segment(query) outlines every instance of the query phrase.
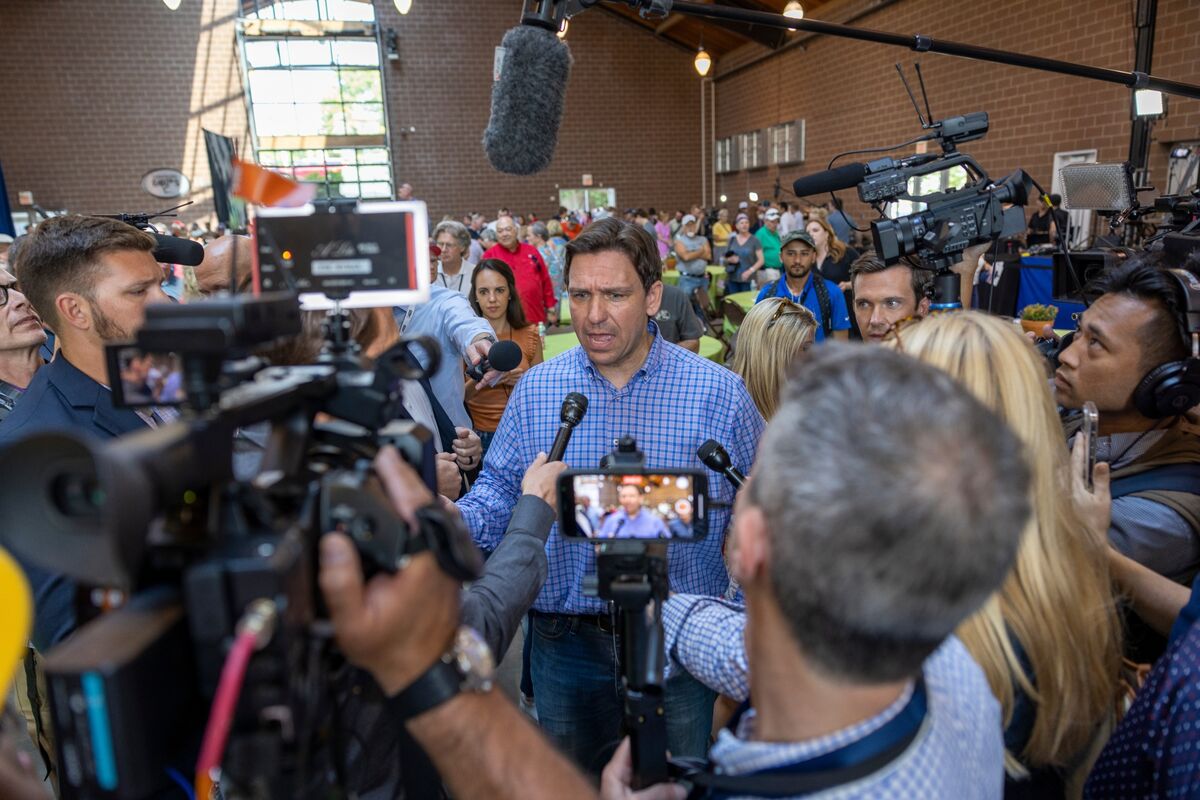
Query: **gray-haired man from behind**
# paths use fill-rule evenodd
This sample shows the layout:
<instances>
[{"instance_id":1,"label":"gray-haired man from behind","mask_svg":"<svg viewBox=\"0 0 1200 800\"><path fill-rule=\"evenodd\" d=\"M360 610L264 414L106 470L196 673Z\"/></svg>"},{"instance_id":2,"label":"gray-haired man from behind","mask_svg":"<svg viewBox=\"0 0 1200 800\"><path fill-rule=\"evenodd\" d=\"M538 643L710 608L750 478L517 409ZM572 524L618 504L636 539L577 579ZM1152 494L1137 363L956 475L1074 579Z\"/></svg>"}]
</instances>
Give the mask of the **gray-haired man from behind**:
<instances>
[{"instance_id":1,"label":"gray-haired man from behind","mask_svg":"<svg viewBox=\"0 0 1200 800\"><path fill-rule=\"evenodd\" d=\"M1017 440L1008 428L945 373L891 351L833 345L811 355L789 387L762 439L751 482L739 498L729 545L730 571L745 590L746 610L712 598L676 594L663 608L671 669L684 668L710 687L745 703L711 749L706 774L698 778L712 796L790 796L835 790L839 797L920 797L1001 798L1004 754L1000 710L979 667L953 633L999 586L1010 568L1029 512L1027 467ZM629 749L623 746L605 772L602 793L607 799L623 796ZM813 452L824 453L818 470L813 467Z\"/></svg>"}]
</instances>

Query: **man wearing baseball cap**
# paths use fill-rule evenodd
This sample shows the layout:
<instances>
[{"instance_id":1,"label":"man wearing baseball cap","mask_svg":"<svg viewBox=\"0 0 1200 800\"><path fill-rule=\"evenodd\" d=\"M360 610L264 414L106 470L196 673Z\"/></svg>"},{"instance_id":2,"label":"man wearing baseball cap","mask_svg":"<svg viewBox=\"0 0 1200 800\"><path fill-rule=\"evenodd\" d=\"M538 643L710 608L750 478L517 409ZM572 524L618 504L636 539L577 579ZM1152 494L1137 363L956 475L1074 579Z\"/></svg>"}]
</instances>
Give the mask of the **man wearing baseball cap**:
<instances>
[{"instance_id":1,"label":"man wearing baseball cap","mask_svg":"<svg viewBox=\"0 0 1200 800\"><path fill-rule=\"evenodd\" d=\"M764 286L757 297L756 302L772 297L785 298L810 310L818 322L815 340L820 342L829 337L844 340L848 338L850 319L842 292L836 284L823 278L813 270L816 258L816 247L812 238L805 230L797 230L789 233L782 239L780 255L784 276Z\"/></svg>"},{"instance_id":2,"label":"man wearing baseball cap","mask_svg":"<svg viewBox=\"0 0 1200 800\"><path fill-rule=\"evenodd\" d=\"M711 246L708 240L698 232L698 218L690 213L683 217L680 229L675 238L674 247L679 275L679 287L695 305L694 294L696 288L702 287L707 291L708 281L706 269L711 259Z\"/></svg>"},{"instance_id":3,"label":"man wearing baseball cap","mask_svg":"<svg viewBox=\"0 0 1200 800\"><path fill-rule=\"evenodd\" d=\"M781 240L779 232L780 214L778 209L771 208L763 215L764 225L756 231L755 235L763 246L764 264L758 275L762 276L760 280L766 282L773 281L777 282L780 278L781 260Z\"/></svg>"}]
</instances>

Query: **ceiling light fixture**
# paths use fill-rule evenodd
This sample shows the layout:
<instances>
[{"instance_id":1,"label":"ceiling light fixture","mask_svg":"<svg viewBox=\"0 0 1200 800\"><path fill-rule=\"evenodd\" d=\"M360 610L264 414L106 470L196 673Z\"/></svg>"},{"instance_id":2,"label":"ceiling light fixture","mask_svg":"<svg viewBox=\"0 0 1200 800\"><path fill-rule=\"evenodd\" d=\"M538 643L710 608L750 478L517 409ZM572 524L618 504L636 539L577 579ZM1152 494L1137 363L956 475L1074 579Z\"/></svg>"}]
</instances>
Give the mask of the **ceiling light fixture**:
<instances>
[{"instance_id":1,"label":"ceiling light fixture","mask_svg":"<svg viewBox=\"0 0 1200 800\"><path fill-rule=\"evenodd\" d=\"M708 52L701 46L694 60L694 64L696 71L701 77L705 77L711 69L713 62L712 58Z\"/></svg>"},{"instance_id":2,"label":"ceiling light fixture","mask_svg":"<svg viewBox=\"0 0 1200 800\"><path fill-rule=\"evenodd\" d=\"M786 5L783 12L783 16L790 18L799 20L804 18L804 10L802 4L797 0L790 0Z\"/></svg>"},{"instance_id":3,"label":"ceiling light fixture","mask_svg":"<svg viewBox=\"0 0 1200 800\"><path fill-rule=\"evenodd\" d=\"M167 8L172 11L176 11L181 5L181 0L162 0Z\"/></svg>"},{"instance_id":4,"label":"ceiling light fixture","mask_svg":"<svg viewBox=\"0 0 1200 800\"><path fill-rule=\"evenodd\" d=\"M394 4L398 12L402 15L407 15L410 11L413 4L413 0L394 0Z\"/></svg>"}]
</instances>

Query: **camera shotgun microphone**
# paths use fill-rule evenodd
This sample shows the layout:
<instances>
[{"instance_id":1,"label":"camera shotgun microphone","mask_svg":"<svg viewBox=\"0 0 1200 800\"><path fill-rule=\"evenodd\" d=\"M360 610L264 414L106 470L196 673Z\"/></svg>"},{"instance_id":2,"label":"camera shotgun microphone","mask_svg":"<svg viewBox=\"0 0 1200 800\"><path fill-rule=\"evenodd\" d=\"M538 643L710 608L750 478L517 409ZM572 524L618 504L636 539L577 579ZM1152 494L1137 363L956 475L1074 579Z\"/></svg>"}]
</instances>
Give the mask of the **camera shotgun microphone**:
<instances>
[{"instance_id":1,"label":"camera shotgun microphone","mask_svg":"<svg viewBox=\"0 0 1200 800\"><path fill-rule=\"evenodd\" d=\"M548 462L561 461L573 430L583 418L588 406L588 400L584 395L573 392L567 395L562 404L560 412L560 426L554 440L548 456Z\"/></svg>"},{"instance_id":2,"label":"camera shotgun microphone","mask_svg":"<svg viewBox=\"0 0 1200 800\"><path fill-rule=\"evenodd\" d=\"M793 184L793 192L797 197L802 197L855 188L861 183L868 173L867 164L856 162L832 169L826 170L798 178Z\"/></svg>"},{"instance_id":3,"label":"camera shotgun microphone","mask_svg":"<svg viewBox=\"0 0 1200 800\"><path fill-rule=\"evenodd\" d=\"M721 444L712 438L703 443L697 451L697 455L705 466L724 475L736 491L741 489L747 478L732 464L729 454Z\"/></svg>"},{"instance_id":4,"label":"camera shotgun microphone","mask_svg":"<svg viewBox=\"0 0 1200 800\"><path fill-rule=\"evenodd\" d=\"M492 369L502 372L507 372L519 366L522 356L522 352L519 345L512 341L506 340L493 345L486 356L481 359L477 364L466 369L466 374L477 381L482 380L485 373Z\"/></svg>"},{"instance_id":5,"label":"camera shotgun microphone","mask_svg":"<svg viewBox=\"0 0 1200 800\"><path fill-rule=\"evenodd\" d=\"M560 21L556 4L548 0L542 0L537 10L524 15L520 25L506 32L495 56L491 112L483 138L484 149L491 165L500 172L515 175L530 175L541 171L549 165L553 157L563 113L564 100L572 63L569 47L556 35Z\"/></svg>"}]
</instances>

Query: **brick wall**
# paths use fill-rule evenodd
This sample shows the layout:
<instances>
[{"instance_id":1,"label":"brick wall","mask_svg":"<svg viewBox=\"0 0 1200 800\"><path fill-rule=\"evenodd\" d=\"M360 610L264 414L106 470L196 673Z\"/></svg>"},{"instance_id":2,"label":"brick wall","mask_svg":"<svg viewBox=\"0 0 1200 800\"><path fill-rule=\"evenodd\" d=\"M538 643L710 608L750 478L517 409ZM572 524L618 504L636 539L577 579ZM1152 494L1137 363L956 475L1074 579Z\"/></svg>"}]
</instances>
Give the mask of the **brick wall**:
<instances>
[{"instance_id":1,"label":"brick wall","mask_svg":"<svg viewBox=\"0 0 1200 800\"><path fill-rule=\"evenodd\" d=\"M577 17L568 38L575 60L556 157L547 171L524 179L497 174L486 162L480 141L489 113L493 49L519 15L518 0L415 0L411 14L400 18L390 0L375 0L379 22L397 31L401 59L385 64L396 181L409 181L430 205L433 216L501 207L544 213L557 206L557 189L579 187L586 172L601 186L616 187L618 205L684 206L701 198L699 86L689 52L598 9ZM185 0L175 13L155 0L106 0L100 5L71 0L0 0L0 68L4 89L0 118L0 156L11 197L28 188L43 206L104 213L161 207L138 186L144 172L161 166L181 169L194 183L188 220L212 214L201 126L229 135L247 148L247 127L233 32L234 0ZM839 150L880 145L916 135L916 120L891 65L914 56L897 48L815 36L800 47L729 74L730 66L760 54L751 45L717 63L717 137L800 117L808 121L808 161L779 172L786 188L795 177L819 169ZM1128 93L1121 87L930 54L921 58L937 116L988 110L993 128L987 139L965 146L996 177L1022 166L1048 186L1054 151L1097 148L1101 160L1122 160L1128 150ZM853 24L900 32L915 32L1116 68L1133 63L1129 1L1013 0L988 4L914 0L882 1L884 7L856 18ZM1160 0L1154 72L1176 79L1200 83L1200 0ZM1157 127L1150 162L1161 179L1168 142L1200 138L1200 102L1171 97L1169 118ZM769 197L777 172L775 168L718 176L717 191L737 200L751 190ZM814 14L834 14L841 0L834 0Z\"/></svg>"},{"instance_id":2,"label":"brick wall","mask_svg":"<svg viewBox=\"0 0 1200 800\"><path fill-rule=\"evenodd\" d=\"M899 48L817 36L772 58L745 66L757 54L754 47L742 48L717 66L718 138L798 118L807 120L806 163L784 167L779 173L786 190L796 177L823 169L833 155L842 151L899 143L920 133L915 114L892 65L899 60L910 68L916 54ZM963 145L995 179L1023 167L1049 190L1055 151L1097 149L1099 161L1124 161L1129 147L1129 94L1125 87L929 53L919 56L935 117L942 118L980 110L989 112L991 128L986 139ZM1080 3L1073 0L1007 0L997 3L948 3L941 0L899 0L854 20L856 26L907 34L915 33L1127 71L1133 64L1132 2L1120 0ZM1200 84L1200 3L1196 0L1159 0L1153 73L1173 79ZM1200 101L1170 97L1168 119L1156 127L1151 152L1152 179L1164 180L1169 141L1200 140ZM718 176L717 187L735 202L751 190L769 198L778 170L771 168ZM850 190L842 195L860 221L874 216ZM827 19L819 8L813 16Z\"/></svg>"},{"instance_id":3,"label":"brick wall","mask_svg":"<svg viewBox=\"0 0 1200 800\"><path fill-rule=\"evenodd\" d=\"M201 127L223 133L248 146L247 122L234 41L234 0L185 0L175 13L156 0L106 0L102 4L71 0L0 0L0 157L14 210L17 191L32 190L36 202L47 208L96 213L157 210L182 201L163 201L141 191L141 177L156 168L177 168L191 179L193 201L183 219L211 216L211 188Z\"/></svg>"},{"instance_id":4,"label":"brick wall","mask_svg":"<svg viewBox=\"0 0 1200 800\"><path fill-rule=\"evenodd\" d=\"M490 214L502 206L545 214L558 208L558 189L580 187L583 173L592 174L597 187L616 187L618 205L681 206L698 200L704 166L699 156L699 84L688 52L604 11L591 11L576 21L568 39L575 60L556 157L547 171L519 179L494 172L486 160L480 140L489 116L493 49L521 15L519 0L416 1L410 14L401 18L390 0L376 0L377 20L398 33L401 58L385 65L396 182L408 181L429 204L433 218L477 209ZM152 168L180 168L192 180L195 203L182 218L208 219L213 211L201 126L232 137L248 152L248 130L233 27L236 0L185 0L175 13L156 0L108 0L94 5L75 0L0 0L0 59L4 101L0 109L0 156L14 208L18 191L30 189L43 207L102 213L154 209L167 205L140 190L140 177Z\"/></svg>"}]
</instances>

